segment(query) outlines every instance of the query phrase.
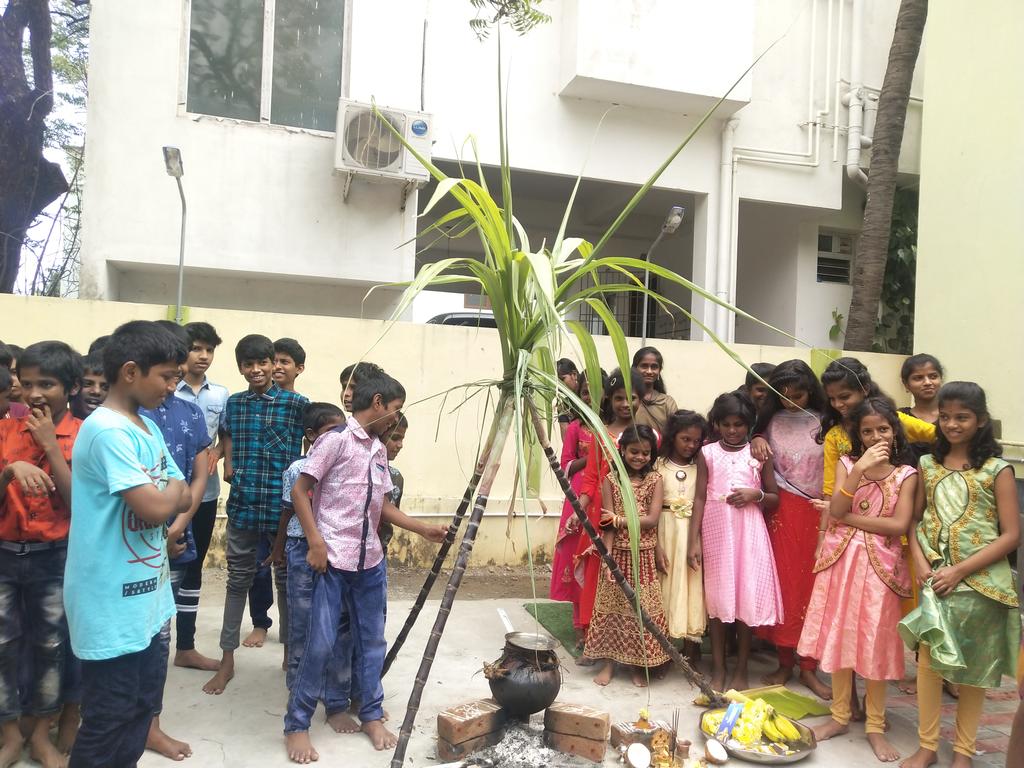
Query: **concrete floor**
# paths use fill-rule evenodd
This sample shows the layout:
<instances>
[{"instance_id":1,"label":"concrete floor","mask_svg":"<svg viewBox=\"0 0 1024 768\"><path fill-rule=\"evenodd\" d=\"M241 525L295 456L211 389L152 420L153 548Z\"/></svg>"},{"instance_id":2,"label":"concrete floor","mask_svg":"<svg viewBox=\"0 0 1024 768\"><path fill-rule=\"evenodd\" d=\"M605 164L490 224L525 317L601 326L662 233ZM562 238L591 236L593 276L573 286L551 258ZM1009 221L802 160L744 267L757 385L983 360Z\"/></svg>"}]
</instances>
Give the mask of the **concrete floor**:
<instances>
[{"instance_id":1,"label":"concrete floor","mask_svg":"<svg viewBox=\"0 0 1024 768\"><path fill-rule=\"evenodd\" d=\"M209 674L171 667L167 679L163 723L167 733L191 743L194 755L185 763L193 768L249 767L276 768L290 765L283 748L282 723L286 694L281 666L282 649L272 628L270 642L260 649L240 648L236 655L238 675L222 696L208 696L200 689ZM503 607L518 629L531 629L534 620L522 609L523 598L456 601L423 697L406 764L415 767L435 765L436 714L447 706L490 695L480 666L500 656L505 631L496 610ZM634 718L641 707L648 706L654 718L669 718L674 707L682 708L681 735L702 746L697 724L699 709L691 704L695 694L676 670L646 691L633 687L625 674L621 674L605 689L591 683L592 671L574 666L570 656L564 653L564 681L560 699L606 709L614 720ZM385 706L397 731L438 603L429 601L416 627L385 682ZM390 753L376 753L363 735L337 735L324 724L321 712L311 735L321 756L320 765L341 765L371 768L389 766ZM823 744L803 765L858 767L879 765L864 739L862 727L856 725L850 734ZM216 653L223 603L223 581L215 576L204 584L196 646L209 655ZM916 719L906 706L892 720L891 741L907 756L916 748ZM413 601L395 598L389 607L389 640L397 633ZM171 762L148 752L139 764L143 768L163 768ZM1005 757L990 754L976 761L976 765L1003 765ZM768 659L758 658L752 669L752 680L768 670ZM943 744L942 762L948 764L950 750ZM617 765L610 749L604 765Z\"/></svg>"}]
</instances>

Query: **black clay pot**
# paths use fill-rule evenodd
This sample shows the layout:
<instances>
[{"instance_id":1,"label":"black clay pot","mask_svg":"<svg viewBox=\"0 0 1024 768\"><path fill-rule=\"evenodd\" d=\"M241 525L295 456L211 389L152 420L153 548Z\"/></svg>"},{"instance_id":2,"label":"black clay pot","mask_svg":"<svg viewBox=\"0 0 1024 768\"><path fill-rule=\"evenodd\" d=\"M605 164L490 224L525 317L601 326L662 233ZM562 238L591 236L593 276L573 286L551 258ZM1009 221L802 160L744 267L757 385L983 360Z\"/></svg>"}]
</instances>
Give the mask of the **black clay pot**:
<instances>
[{"instance_id":1,"label":"black clay pot","mask_svg":"<svg viewBox=\"0 0 1024 768\"><path fill-rule=\"evenodd\" d=\"M528 633L511 633L506 636L506 644L501 657L492 664L485 664L484 669L494 700L510 714L516 717L525 717L545 709L555 701L561 687L561 672L554 641L550 637Z\"/></svg>"}]
</instances>

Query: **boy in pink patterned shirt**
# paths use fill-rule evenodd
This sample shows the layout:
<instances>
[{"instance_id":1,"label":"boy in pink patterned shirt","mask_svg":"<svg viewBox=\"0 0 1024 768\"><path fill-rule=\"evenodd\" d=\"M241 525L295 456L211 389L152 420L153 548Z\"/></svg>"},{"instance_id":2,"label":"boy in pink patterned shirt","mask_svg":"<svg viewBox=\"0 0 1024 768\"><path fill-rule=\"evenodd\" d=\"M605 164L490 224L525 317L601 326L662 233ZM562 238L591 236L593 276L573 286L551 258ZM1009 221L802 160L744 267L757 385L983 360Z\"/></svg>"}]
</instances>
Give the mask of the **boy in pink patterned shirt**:
<instances>
[{"instance_id":1,"label":"boy in pink patterned shirt","mask_svg":"<svg viewBox=\"0 0 1024 768\"><path fill-rule=\"evenodd\" d=\"M353 394L353 412L344 429L323 434L312 448L292 491L292 504L310 545L307 561L319 575L314 585L306 644L291 690L285 720L286 743L290 759L303 764L319 758L307 734L341 626L343 607L347 610L356 651L354 664L360 681L362 700L359 711L361 726L378 751L394 747L397 739L383 724L383 692L381 677L385 652L386 573L384 556L376 530L381 519L438 543L444 539L448 526L430 525L403 514L387 497L393 488L385 448L380 438L395 428L406 393L397 381L382 372L361 378Z\"/></svg>"}]
</instances>

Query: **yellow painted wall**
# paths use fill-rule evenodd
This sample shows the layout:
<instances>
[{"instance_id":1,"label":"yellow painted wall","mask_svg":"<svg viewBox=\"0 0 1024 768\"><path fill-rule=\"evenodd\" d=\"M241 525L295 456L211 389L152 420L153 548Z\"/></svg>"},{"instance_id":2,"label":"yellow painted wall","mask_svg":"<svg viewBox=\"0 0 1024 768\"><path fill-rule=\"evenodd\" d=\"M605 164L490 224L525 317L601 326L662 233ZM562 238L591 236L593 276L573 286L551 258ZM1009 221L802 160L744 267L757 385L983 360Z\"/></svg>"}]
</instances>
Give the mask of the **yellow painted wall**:
<instances>
[{"instance_id":1,"label":"yellow painted wall","mask_svg":"<svg viewBox=\"0 0 1024 768\"><path fill-rule=\"evenodd\" d=\"M1000 420L1004 440L1009 458L1016 458L1019 478L1024 438L1024 398L1020 392L1024 375L1024 207L1024 107L1019 96L1024 90L1024 4L1018 0L987 0L983 3L937 2L929 5L922 147L915 336L915 349L936 354L948 368L948 379L975 380L986 389L992 414Z\"/></svg>"},{"instance_id":2,"label":"yellow painted wall","mask_svg":"<svg viewBox=\"0 0 1024 768\"><path fill-rule=\"evenodd\" d=\"M297 338L307 351L306 370L297 381L297 389L314 400L340 402L339 374L342 368L362 356L379 364L403 383L409 393L405 411L411 423L402 453L395 463L407 478L403 507L409 513L448 521L459 503L472 468L479 432L489 413L483 393L462 402L476 391L456 388L465 383L497 378L501 374L496 331L397 322L379 345L370 350L386 323L377 321L193 308L186 319L213 323L224 342L208 375L234 392L245 387L232 358L236 340L249 333L261 333L273 339L285 336ZM23 346L42 339L59 338L84 352L93 338L111 332L118 324L134 319L159 319L167 317L167 306L0 295L3 340ZM711 343L657 340L666 362L665 378L668 389L680 406L706 412L716 395L741 385L745 372ZM525 521L521 514L512 522L510 538L506 534L514 454L508 450L473 555L473 563L522 563L527 552ZM553 478L546 475L541 494L548 512L543 516L536 501L529 504L529 535L536 560L549 558L563 499ZM888 355L860 354L881 386L902 403L907 402L897 374L903 358ZM784 347L736 345L746 362L778 362L798 356L809 360L807 351ZM392 547L392 560L421 563L423 553L431 551L399 535ZM614 368L614 355L607 337L595 339L606 369ZM579 360L573 349L566 347L562 355ZM634 338L630 352L641 346Z\"/></svg>"}]
</instances>

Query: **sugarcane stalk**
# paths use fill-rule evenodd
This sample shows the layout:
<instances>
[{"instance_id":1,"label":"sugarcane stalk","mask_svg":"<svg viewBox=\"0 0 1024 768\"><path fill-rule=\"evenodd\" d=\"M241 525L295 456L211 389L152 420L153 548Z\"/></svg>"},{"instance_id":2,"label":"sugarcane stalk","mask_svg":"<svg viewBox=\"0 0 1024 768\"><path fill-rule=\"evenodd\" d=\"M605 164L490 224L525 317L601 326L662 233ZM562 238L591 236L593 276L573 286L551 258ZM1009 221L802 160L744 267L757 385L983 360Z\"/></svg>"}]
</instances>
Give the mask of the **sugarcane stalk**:
<instances>
[{"instance_id":1,"label":"sugarcane stalk","mask_svg":"<svg viewBox=\"0 0 1024 768\"><path fill-rule=\"evenodd\" d=\"M402 768L424 689L448 618L465 571L496 474L500 466L501 456L511 425L514 412L512 398L503 392L495 413L495 426L483 451L484 463L476 498L459 551L415 679L391 764L391 768Z\"/></svg>"},{"instance_id":2,"label":"sugarcane stalk","mask_svg":"<svg viewBox=\"0 0 1024 768\"><path fill-rule=\"evenodd\" d=\"M638 605L634 589L625 578L601 537L586 515L547 438L546 430L538 412L530 398L526 398L526 404L530 411L533 425L542 448L556 477L578 520L617 584L631 605ZM720 694L714 691L704 676L693 668L651 618L644 609L640 607L640 619L645 629L651 633L672 661L679 665L690 683L697 686L713 705L724 702Z\"/></svg>"},{"instance_id":3,"label":"sugarcane stalk","mask_svg":"<svg viewBox=\"0 0 1024 768\"><path fill-rule=\"evenodd\" d=\"M479 463L469 483L462 500L449 526L447 534L436 555L432 566L405 622L385 658L381 677L386 675L408 637L422 609L437 578L458 531L471 503L482 473L482 467Z\"/></svg>"}]
</instances>

